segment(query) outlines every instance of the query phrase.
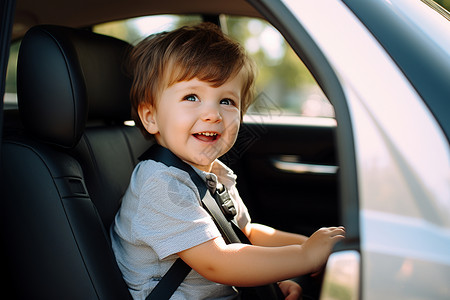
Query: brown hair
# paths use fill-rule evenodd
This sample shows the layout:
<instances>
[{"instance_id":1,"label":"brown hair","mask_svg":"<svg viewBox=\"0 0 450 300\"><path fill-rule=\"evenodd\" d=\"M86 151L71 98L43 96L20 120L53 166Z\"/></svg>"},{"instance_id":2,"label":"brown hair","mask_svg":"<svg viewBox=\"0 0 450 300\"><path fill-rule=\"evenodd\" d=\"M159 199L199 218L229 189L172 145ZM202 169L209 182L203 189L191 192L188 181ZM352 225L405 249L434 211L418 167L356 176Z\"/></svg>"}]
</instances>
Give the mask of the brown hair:
<instances>
[{"instance_id":1,"label":"brown hair","mask_svg":"<svg viewBox=\"0 0 450 300\"><path fill-rule=\"evenodd\" d=\"M161 90L175 83L196 78L200 80L209 82L214 86L219 87L242 70L244 74L244 81L241 94L241 118L253 101L254 95L255 68L253 62L247 55L243 47L222 33L219 27L210 23L203 23L196 26L185 26L170 32L164 32L152 35L142 41L131 50L129 61L133 79L130 96L132 107L132 114L136 124L142 131L147 138L151 136L144 128L137 112L140 105L156 105L156 100Z\"/></svg>"}]
</instances>

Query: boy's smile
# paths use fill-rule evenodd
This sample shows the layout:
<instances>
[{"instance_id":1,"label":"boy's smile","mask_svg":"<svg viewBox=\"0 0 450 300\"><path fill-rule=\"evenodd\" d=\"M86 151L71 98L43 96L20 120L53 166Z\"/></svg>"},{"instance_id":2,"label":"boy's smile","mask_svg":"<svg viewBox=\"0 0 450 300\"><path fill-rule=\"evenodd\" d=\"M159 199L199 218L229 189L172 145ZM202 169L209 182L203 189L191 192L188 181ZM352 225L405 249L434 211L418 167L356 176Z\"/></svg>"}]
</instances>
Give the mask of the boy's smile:
<instances>
[{"instance_id":1,"label":"boy's smile","mask_svg":"<svg viewBox=\"0 0 450 300\"><path fill-rule=\"evenodd\" d=\"M202 132L198 133L194 133L193 135L198 139L204 142L212 142L220 138L220 134L219 134L215 132Z\"/></svg>"},{"instance_id":2,"label":"boy's smile","mask_svg":"<svg viewBox=\"0 0 450 300\"><path fill-rule=\"evenodd\" d=\"M149 133L153 134L159 144L169 149L176 155L188 163L204 171L209 171L215 159L226 153L232 146L236 140L240 124L240 105L241 99L242 77L240 73L217 88L210 83L195 78L191 80L178 82L162 90L156 103L156 107L140 106L139 111L142 122Z\"/></svg>"}]
</instances>

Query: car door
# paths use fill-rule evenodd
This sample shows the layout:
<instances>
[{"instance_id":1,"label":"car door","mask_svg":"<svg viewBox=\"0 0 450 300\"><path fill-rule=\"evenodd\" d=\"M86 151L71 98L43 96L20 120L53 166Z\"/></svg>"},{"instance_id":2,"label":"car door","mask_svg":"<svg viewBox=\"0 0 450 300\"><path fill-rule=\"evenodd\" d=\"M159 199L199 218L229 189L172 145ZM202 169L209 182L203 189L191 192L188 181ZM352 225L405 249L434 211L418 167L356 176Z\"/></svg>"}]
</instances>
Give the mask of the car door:
<instances>
[{"instance_id":1,"label":"car door","mask_svg":"<svg viewBox=\"0 0 450 300\"><path fill-rule=\"evenodd\" d=\"M447 284L450 270L448 262L449 194L448 175L450 156L448 141L448 76L450 57L448 50L449 22L436 11L431 11L424 1L368 1L374 6L362 5L357 1L304 1L286 0L276 5L270 1L254 1L291 41L300 56L306 57L312 70L334 106L336 113L336 146L339 165L339 200L341 220L347 231L347 238L335 248L328 261L325 276L323 298L334 297L338 288L348 294L347 299L411 299L448 299ZM421 274L429 274L427 270L431 270L440 276L428 277ZM289 12L295 14L295 18L290 18ZM438 103L440 110L433 111Z\"/></svg>"},{"instance_id":2,"label":"car door","mask_svg":"<svg viewBox=\"0 0 450 300\"><path fill-rule=\"evenodd\" d=\"M270 116L249 115L242 127L236 144L223 160L231 166L238 176L238 187L241 195L250 211L252 221L272 226L284 230L309 235L319 228L325 226L335 226L340 224L338 209L338 199L337 188L338 170L335 147L335 134L336 124L334 119L298 117L289 117L296 122L282 123L283 117L272 121Z\"/></svg>"}]
</instances>

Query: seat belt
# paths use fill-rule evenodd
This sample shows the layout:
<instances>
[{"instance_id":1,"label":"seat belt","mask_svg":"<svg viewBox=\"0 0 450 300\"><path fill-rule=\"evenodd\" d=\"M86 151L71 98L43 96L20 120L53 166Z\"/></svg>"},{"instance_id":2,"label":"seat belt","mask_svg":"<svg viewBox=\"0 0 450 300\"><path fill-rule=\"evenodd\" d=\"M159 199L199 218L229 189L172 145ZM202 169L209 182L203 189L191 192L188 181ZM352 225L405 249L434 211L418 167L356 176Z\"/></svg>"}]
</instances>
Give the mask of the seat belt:
<instances>
[{"instance_id":1,"label":"seat belt","mask_svg":"<svg viewBox=\"0 0 450 300\"><path fill-rule=\"evenodd\" d=\"M197 188L204 208L211 216L227 244L234 243L241 243L252 244L234 221L234 216L236 212L232 202L225 187L221 190L217 189L213 197L207 188L205 183L196 171L191 166L184 162L169 150L157 144L155 144L139 157L139 160L146 160L150 159L164 164L178 168L187 172ZM146 300L158 300L169 299L192 269L179 257L152 291L146 298ZM251 288L239 288L252 295L252 299L268 300L285 299L277 284L270 284L268 285Z\"/></svg>"}]
</instances>

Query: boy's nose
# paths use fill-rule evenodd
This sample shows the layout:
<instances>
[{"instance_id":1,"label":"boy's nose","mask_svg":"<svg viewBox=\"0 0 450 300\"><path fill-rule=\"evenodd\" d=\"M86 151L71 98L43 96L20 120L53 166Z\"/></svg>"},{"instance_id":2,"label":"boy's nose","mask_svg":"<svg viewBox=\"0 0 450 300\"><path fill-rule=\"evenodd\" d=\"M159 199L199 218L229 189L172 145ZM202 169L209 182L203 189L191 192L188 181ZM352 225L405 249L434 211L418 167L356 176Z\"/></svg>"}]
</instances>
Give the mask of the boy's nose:
<instances>
[{"instance_id":1,"label":"boy's nose","mask_svg":"<svg viewBox=\"0 0 450 300\"><path fill-rule=\"evenodd\" d=\"M216 123L214 122L219 122L223 119L222 118L219 108L214 105L206 105L203 110L202 115L201 117L203 121L207 122L211 122Z\"/></svg>"}]
</instances>

